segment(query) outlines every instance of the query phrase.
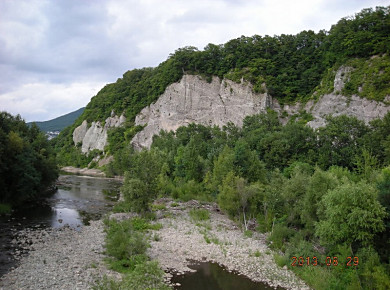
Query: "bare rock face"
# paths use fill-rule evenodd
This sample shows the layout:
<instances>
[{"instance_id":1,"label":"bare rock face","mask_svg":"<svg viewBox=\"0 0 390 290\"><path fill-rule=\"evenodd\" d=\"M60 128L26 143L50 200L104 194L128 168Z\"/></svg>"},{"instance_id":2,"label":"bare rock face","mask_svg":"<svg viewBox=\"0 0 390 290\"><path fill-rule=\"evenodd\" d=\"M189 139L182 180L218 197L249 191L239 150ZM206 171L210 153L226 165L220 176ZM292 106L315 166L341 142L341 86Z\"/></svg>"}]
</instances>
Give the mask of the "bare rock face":
<instances>
[{"instance_id":1,"label":"bare rock face","mask_svg":"<svg viewBox=\"0 0 390 290\"><path fill-rule=\"evenodd\" d=\"M229 122L231 122L238 126L242 126L243 119L247 116L257 114L263 111L272 105L272 99L267 93L261 94L254 93L252 86L248 83L236 83L225 79L221 81L218 77L213 77L211 83L207 82L200 77L195 75L186 75L177 83L171 84L154 104L144 108L136 117L135 125L147 125L144 129L135 135L131 142L136 149L146 148L150 148L153 136L163 130L170 131L174 131L181 126L185 126L191 123L195 123L205 125L216 125L221 127Z\"/></svg>"},{"instance_id":2,"label":"bare rock face","mask_svg":"<svg viewBox=\"0 0 390 290\"><path fill-rule=\"evenodd\" d=\"M345 115L354 116L366 123L378 118L383 118L390 109L390 107L384 103L365 99L354 95L350 98L333 93L331 94L327 94L321 97L318 102L313 105L310 111L314 118L315 119L307 123L313 128L324 127L326 122L325 118L328 114L334 116Z\"/></svg>"},{"instance_id":3,"label":"bare rock face","mask_svg":"<svg viewBox=\"0 0 390 290\"><path fill-rule=\"evenodd\" d=\"M342 92L340 91L344 88L345 84L349 79L350 75L350 72L354 69L351 67L341 66L336 73L334 83L334 92L337 93Z\"/></svg>"},{"instance_id":4,"label":"bare rock face","mask_svg":"<svg viewBox=\"0 0 390 290\"><path fill-rule=\"evenodd\" d=\"M76 146L79 142L83 143L81 149L83 153L87 153L95 149L99 150L104 151L104 148L107 144L107 133L108 129L121 126L127 119L122 115L119 117L114 115L113 111L110 118L106 118L104 127L99 121L95 122L92 122L91 126L88 129L88 124L85 119L82 124L74 130L73 135L73 140Z\"/></svg>"},{"instance_id":5,"label":"bare rock face","mask_svg":"<svg viewBox=\"0 0 390 290\"><path fill-rule=\"evenodd\" d=\"M73 133L73 140L76 146L79 142L82 142L84 137L85 136L88 129L88 124L86 120L84 120L82 124L76 128L75 129Z\"/></svg>"}]
</instances>

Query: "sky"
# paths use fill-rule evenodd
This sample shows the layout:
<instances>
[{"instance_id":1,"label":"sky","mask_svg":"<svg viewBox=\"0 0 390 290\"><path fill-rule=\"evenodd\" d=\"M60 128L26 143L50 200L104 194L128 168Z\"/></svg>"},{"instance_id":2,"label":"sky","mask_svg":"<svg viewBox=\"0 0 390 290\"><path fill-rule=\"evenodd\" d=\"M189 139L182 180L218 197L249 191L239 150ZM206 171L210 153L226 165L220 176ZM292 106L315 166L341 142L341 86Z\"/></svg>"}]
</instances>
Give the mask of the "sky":
<instances>
[{"instance_id":1,"label":"sky","mask_svg":"<svg viewBox=\"0 0 390 290\"><path fill-rule=\"evenodd\" d=\"M114 82L127 71L135 68L154 67L168 58L169 54L184 46L194 46L202 50L208 43L221 44L240 36L294 34L304 30L328 30L343 17L352 16L365 8L390 5L388 0L351 0L347 1L333 0L222 0L104 0L0 0L0 111L6 111L12 114L20 114L27 122L48 120L73 111L87 105L91 98L96 95L105 84Z\"/></svg>"}]
</instances>

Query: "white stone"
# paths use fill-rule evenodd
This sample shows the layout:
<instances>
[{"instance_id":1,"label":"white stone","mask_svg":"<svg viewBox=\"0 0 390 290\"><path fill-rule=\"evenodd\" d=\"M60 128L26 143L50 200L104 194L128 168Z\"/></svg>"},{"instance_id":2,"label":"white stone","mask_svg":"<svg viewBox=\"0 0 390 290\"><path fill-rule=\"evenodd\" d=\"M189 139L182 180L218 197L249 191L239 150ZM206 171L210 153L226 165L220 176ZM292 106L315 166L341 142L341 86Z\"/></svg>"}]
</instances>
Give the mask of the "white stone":
<instances>
[{"instance_id":1,"label":"white stone","mask_svg":"<svg viewBox=\"0 0 390 290\"><path fill-rule=\"evenodd\" d=\"M73 135L73 140L75 144L82 142L81 152L87 153L95 149L103 151L107 143L107 131L111 128L119 127L127 120L123 115L119 116L108 117L105 121L104 127L99 121L93 122L89 128L86 120L84 120L82 124L74 130ZM114 113L112 111L111 115Z\"/></svg>"},{"instance_id":2,"label":"white stone","mask_svg":"<svg viewBox=\"0 0 390 290\"><path fill-rule=\"evenodd\" d=\"M144 108L136 117L135 122L136 125L147 125L144 129L135 135L131 142L135 148L139 149L144 148L150 148L153 136L163 130L170 131L174 131L181 126L185 126L191 123L195 123L205 125L216 125L221 127L229 122L231 122L238 126L242 126L243 120L246 116L257 114L263 111L272 104L272 99L267 93L261 94L254 93L252 87L249 83L242 83L238 84L229 80L221 80L214 76L210 84L197 75L186 75L177 83L171 84L154 104Z\"/></svg>"}]
</instances>

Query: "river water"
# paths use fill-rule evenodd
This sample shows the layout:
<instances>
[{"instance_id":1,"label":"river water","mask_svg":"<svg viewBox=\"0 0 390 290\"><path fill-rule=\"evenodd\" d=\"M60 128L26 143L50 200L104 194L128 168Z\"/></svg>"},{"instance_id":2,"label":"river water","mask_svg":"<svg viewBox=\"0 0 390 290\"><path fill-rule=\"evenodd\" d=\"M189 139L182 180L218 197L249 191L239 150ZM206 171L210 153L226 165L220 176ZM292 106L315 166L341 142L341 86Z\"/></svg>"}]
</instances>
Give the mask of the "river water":
<instances>
[{"instance_id":1,"label":"river water","mask_svg":"<svg viewBox=\"0 0 390 290\"><path fill-rule=\"evenodd\" d=\"M106 213L110 211L112 207L119 197L119 189L122 184L119 180L94 177L90 177L74 175L61 175L57 183L58 189L54 195L49 198L27 206L14 212L10 215L0 217L0 277L9 271L13 267L17 266L17 261L13 257L14 251L19 251L23 254L28 254L18 245L10 242L17 237L20 230L29 229L42 229L50 227L57 228L68 226L77 230L81 229L84 225L88 225L89 221L99 219ZM177 289L189 290L193 289L216 290L221 289L225 290L234 289L248 290L257 289L273 289L264 283L255 283L246 277L226 271L223 267L212 263L192 263L190 267L198 271L197 272L173 277L173 283L181 283L182 287L174 287Z\"/></svg>"},{"instance_id":2,"label":"river water","mask_svg":"<svg viewBox=\"0 0 390 290\"><path fill-rule=\"evenodd\" d=\"M90 220L98 219L110 210L119 197L119 189L121 185L120 181L113 179L102 178L71 175L61 175L57 183L58 189L54 195L48 198L26 206L14 212L10 215L0 217L0 276L8 272L10 268L16 266L17 262L13 257L13 251L24 251L18 245L12 244L11 241L16 238L19 231L27 228L34 229L40 229L50 227L57 228L68 226L78 230L84 225L87 225Z\"/></svg>"},{"instance_id":3,"label":"river water","mask_svg":"<svg viewBox=\"0 0 390 290\"><path fill-rule=\"evenodd\" d=\"M197 271L181 275L174 275L172 281L174 284L179 283L179 287L176 286L175 289L180 290L196 290L200 289L205 290L234 290L238 289L243 290L267 290L276 289L269 286L268 284L260 282L255 282L244 276L236 273L227 271L225 268L215 263L207 262L192 262L188 267ZM285 289L281 287L276 288L279 290Z\"/></svg>"}]
</instances>

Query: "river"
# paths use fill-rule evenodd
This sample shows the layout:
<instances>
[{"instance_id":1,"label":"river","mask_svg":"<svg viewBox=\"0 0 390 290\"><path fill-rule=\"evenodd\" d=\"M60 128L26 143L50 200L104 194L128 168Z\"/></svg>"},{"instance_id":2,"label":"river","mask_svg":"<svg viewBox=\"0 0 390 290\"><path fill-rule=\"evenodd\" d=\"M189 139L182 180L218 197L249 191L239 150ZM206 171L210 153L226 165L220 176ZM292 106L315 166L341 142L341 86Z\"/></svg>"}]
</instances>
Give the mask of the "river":
<instances>
[{"instance_id":1,"label":"river","mask_svg":"<svg viewBox=\"0 0 390 290\"><path fill-rule=\"evenodd\" d=\"M23 207L15 211L9 215L0 217L0 277L8 272L11 267L17 266L17 260L14 259L13 254L18 251L25 255L27 252L18 244L11 243L12 240L16 239L19 231L27 228L34 229L38 229L50 227L57 228L68 226L77 230L88 223L91 220L99 219L110 210L119 197L119 190L121 183L119 180L75 175L60 175L57 182L58 190L51 197Z\"/></svg>"}]
</instances>

